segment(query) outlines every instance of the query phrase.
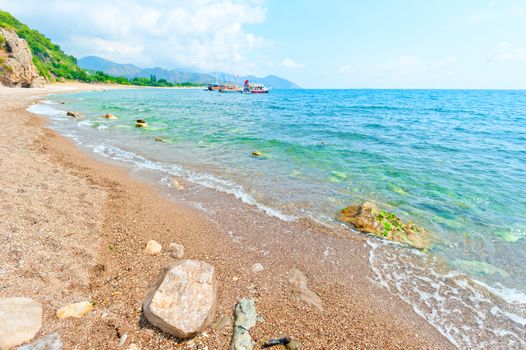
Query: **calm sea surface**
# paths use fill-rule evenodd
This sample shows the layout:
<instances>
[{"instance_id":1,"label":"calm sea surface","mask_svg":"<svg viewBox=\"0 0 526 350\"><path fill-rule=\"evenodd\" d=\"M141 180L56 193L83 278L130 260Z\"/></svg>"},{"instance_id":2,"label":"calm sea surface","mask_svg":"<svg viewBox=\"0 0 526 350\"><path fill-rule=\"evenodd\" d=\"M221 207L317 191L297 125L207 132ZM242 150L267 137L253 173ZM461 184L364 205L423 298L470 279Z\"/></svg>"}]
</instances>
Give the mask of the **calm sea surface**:
<instances>
[{"instance_id":1,"label":"calm sea surface","mask_svg":"<svg viewBox=\"0 0 526 350\"><path fill-rule=\"evenodd\" d=\"M412 219L433 233L437 241L426 258L409 249L372 242L371 265L380 281L411 304L432 323L442 325L441 331L461 348L518 348L525 346L526 308L526 128L526 91L346 90L275 90L265 95L224 94L199 90L151 89L102 91L55 96L46 104L35 107L35 111L51 116L53 127L101 155L179 175L199 184L235 194L241 199L285 220L305 217L328 224L335 224L334 218L339 210L349 204L370 200L408 220ZM466 302L457 308L482 309L470 332L472 339L463 341L462 326L449 326L448 320L428 315L430 305L418 306L418 302L435 299L433 308L451 313L457 310L440 298L462 298L462 295L439 295L446 289L474 289L472 298L483 298L492 295L487 308ZM429 278L437 292L416 287L415 279ZM502 343L485 343L485 338L477 339L472 332L482 334L483 328L489 337L502 337ZM87 116L80 121L65 117L64 110L80 111ZM144 119L150 124L146 130L133 127L136 119ZM107 113L115 114L119 120L104 120L98 116ZM413 271L406 270L407 263L416 267ZM253 151L261 152L261 157L252 156ZM155 137L160 137L167 142L156 142ZM430 269L430 258L436 266ZM500 323L489 324L500 317ZM52 103L65 100L65 105Z\"/></svg>"}]
</instances>

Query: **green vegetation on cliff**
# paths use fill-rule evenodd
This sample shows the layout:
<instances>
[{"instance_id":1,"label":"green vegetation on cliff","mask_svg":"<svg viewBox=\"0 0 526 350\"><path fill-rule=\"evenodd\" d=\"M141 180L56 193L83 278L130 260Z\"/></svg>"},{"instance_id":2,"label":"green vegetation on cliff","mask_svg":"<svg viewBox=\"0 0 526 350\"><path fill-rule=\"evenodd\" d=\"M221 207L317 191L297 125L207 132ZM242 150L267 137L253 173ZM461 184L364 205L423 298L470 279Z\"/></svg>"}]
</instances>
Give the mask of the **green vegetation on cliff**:
<instances>
[{"instance_id":1,"label":"green vegetation on cliff","mask_svg":"<svg viewBox=\"0 0 526 350\"><path fill-rule=\"evenodd\" d=\"M7 12L0 10L0 27L14 30L20 38L25 39L33 55L33 61L40 75L49 81L66 80L77 80L87 82L91 82L114 83L128 85L172 87L170 86L188 86L196 84L182 83L172 83L162 79L158 81L154 76L150 79L144 78L134 78L132 81L124 77L114 77L102 72L98 72L87 71L78 66L76 58L63 52L59 46L51 42L52 41L36 30L31 29ZM2 46L2 38L0 38L0 49Z\"/></svg>"},{"instance_id":2,"label":"green vegetation on cliff","mask_svg":"<svg viewBox=\"0 0 526 350\"><path fill-rule=\"evenodd\" d=\"M58 45L53 44L49 39L39 32L31 29L26 25L22 23L8 13L0 10L0 27L2 27L14 30L18 36L26 40L33 54L33 61L38 70L39 74L46 78L47 80L52 81L58 78L88 81L88 75L84 70L77 66L76 58L68 55L63 52Z\"/></svg>"}]
</instances>

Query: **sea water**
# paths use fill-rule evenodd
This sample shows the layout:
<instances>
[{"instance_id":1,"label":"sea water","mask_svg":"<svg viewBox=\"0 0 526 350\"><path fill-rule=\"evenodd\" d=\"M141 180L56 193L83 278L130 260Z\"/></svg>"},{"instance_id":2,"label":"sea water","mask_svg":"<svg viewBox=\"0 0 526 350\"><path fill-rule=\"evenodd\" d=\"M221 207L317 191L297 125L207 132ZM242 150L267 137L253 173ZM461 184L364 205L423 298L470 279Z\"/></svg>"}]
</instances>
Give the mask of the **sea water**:
<instances>
[{"instance_id":1,"label":"sea water","mask_svg":"<svg viewBox=\"0 0 526 350\"><path fill-rule=\"evenodd\" d=\"M408 90L277 90L262 95L224 94L194 89L126 89L53 96L47 104L32 107L33 111L51 116L52 127L102 156L183 177L197 184L233 194L240 199L284 220L306 218L328 225L337 225L335 218L339 210L347 205L370 199L406 220L413 220L433 233L435 241L428 254L371 238L370 264L378 280L392 292L413 305L414 309L460 348L526 348L526 180L526 91ZM66 117L65 110L73 110L85 114L81 120ZM136 119L145 119L149 126L143 130L134 126ZM108 113L116 114L118 120L106 120L99 116Z\"/></svg>"}]
</instances>

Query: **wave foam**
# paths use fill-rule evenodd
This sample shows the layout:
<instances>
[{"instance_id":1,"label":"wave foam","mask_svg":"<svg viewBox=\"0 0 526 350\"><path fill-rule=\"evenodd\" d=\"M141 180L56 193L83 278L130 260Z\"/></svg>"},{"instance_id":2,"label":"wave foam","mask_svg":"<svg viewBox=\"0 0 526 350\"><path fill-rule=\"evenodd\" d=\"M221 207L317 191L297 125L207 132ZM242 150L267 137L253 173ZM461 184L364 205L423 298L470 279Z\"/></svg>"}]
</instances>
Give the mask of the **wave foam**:
<instances>
[{"instance_id":1,"label":"wave foam","mask_svg":"<svg viewBox=\"0 0 526 350\"><path fill-rule=\"evenodd\" d=\"M412 306L415 312L431 324L457 347L463 349L526 349L526 295L519 291L501 286L491 287L462 273L449 270L446 264L437 257L419 252L412 249L371 238L367 241L370 247L369 263L380 284Z\"/></svg>"}]
</instances>

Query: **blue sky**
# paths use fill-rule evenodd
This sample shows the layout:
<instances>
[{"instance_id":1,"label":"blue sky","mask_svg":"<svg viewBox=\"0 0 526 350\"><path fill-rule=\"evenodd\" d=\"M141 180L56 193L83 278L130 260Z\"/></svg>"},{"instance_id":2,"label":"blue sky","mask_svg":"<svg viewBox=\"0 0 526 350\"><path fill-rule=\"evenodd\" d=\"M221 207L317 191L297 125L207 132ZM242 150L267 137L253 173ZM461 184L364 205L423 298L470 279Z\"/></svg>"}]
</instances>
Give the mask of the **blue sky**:
<instances>
[{"instance_id":1,"label":"blue sky","mask_svg":"<svg viewBox=\"0 0 526 350\"><path fill-rule=\"evenodd\" d=\"M477 1L473 0L454 1L380 0L373 1L343 0L245 0L171 0L98 0L86 1L64 0L0 0L0 8L7 10L32 27L39 30L77 57L93 54L120 62L133 63L140 66L189 67L205 71L224 70L239 74L274 74L288 78L306 88L526 88L526 0Z\"/></svg>"}]
</instances>

